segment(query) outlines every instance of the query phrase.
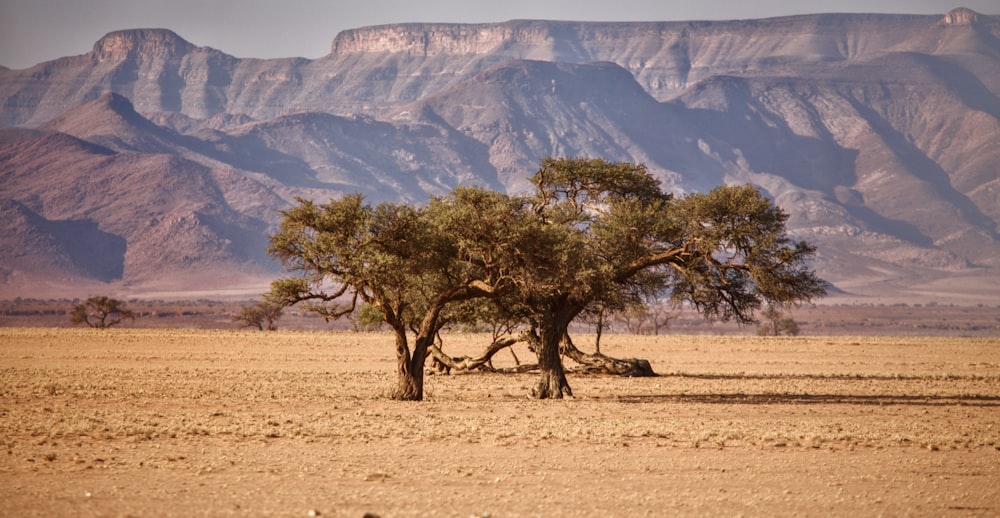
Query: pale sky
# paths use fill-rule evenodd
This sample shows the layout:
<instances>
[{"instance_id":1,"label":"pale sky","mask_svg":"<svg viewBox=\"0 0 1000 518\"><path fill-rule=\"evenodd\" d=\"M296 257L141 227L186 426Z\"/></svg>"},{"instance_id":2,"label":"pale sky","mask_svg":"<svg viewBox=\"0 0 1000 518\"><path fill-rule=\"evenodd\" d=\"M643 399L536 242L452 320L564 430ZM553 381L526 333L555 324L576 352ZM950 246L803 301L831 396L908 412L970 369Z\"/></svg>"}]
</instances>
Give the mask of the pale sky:
<instances>
[{"instance_id":1,"label":"pale sky","mask_svg":"<svg viewBox=\"0 0 1000 518\"><path fill-rule=\"evenodd\" d=\"M985 14L1000 14L1000 3L994 0L882 0L609 0L421 0L0 0L0 65L22 69L54 58L87 53L102 35L114 30L137 28L169 28L195 45L212 47L238 57L299 57L317 58L327 54L334 36L344 29L401 22L499 22L515 19L538 19L592 21L668 21L759 18L809 13L860 12L924 14L943 14L960 5Z\"/></svg>"}]
</instances>

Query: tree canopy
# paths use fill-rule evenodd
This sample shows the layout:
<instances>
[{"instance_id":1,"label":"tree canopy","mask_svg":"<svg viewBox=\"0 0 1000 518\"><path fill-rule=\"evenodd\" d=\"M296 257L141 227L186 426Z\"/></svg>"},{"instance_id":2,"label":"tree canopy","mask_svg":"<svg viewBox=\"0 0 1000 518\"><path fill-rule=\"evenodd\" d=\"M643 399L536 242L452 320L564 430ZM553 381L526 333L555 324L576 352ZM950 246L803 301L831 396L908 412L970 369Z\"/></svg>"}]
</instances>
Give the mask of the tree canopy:
<instances>
[{"instance_id":1,"label":"tree canopy","mask_svg":"<svg viewBox=\"0 0 1000 518\"><path fill-rule=\"evenodd\" d=\"M460 238L488 228L476 225L479 218L495 214L486 209L489 202L508 202L503 196L484 194L473 201L479 205L440 202L421 208L401 204L383 203L372 208L359 196L346 196L323 205L300 199L298 206L286 211L279 232L271 237L270 254L281 259L287 268L303 275L279 280L272 284L271 298L284 304L304 303L305 307L328 318L338 318L354 311L360 301L379 311L395 335L398 375L398 384L392 395L396 399L423 399L423 369L428 350L441 328L454 314L448 312L450 306L467 300L492 294L497 279L488 275L482 265L492 262L489 246L476 247ZM408 332L415 334L412 349ZM476 243L490 243L487 238Z\"/></svg>"},{"instance_id":2,"label":"tree canopy","mask_svg":"<svg viewBox=\"0 0 1000 518\"><path fill-rule=\"evenodd\" d=\"M421 399L423 362L440 328L448 322L505 321L518 323L537 353L540 378L533 392L538 398L559 398L571 393L560 358L565 355L580 363L609 366L622 372L651 372L648 366L580 352L569 337L568 326L587 310L621 310L662 294L691 305L709 318L751 323L761 305L794 305L823 295L827 286L807 265L816 250L806 243L793 241L785 232L786 214L752 186L721 186L709 192L676 197L665 191L643 165L609 162L599 159L547 158L531 180L536 190L524 196L513 196L476 187L461 187L420 207L385 203L372 208L359 196L348 196L321 206L305 199L285 213L280 231L271 238L270 253L300 275L273 283L271 296L285 304L299 303L332 319L353 311L359 300L379 309L387 324L395 331L399 382L394 398ZM412 351L409 346L408 331L416 337Z\"/></svg>"}]
</instances>

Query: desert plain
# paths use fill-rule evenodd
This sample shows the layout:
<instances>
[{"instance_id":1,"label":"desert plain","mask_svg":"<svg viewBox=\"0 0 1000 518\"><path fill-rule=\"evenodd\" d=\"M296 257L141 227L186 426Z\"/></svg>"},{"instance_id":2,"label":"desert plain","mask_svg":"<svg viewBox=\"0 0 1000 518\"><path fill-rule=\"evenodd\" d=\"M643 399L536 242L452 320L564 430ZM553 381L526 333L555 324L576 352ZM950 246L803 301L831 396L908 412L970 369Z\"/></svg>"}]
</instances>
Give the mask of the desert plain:
<instances>
[{"instance_id":1,"label":"desert plain","mask_svg":"<svg viewBox=\"0 0 1000 518\"><path fill-rule=\"evenodd\" d=\"M397 402L385 397L395 378L392 337L382 333L149 329L98 330L0 327L0 516L666 516L820 516L998 516L1000 508L1000 338L897 337L603 336L600 349L611 356L647 358L659 377L631 378L569 373L574 397L553 402L528 398L536 374L427 374L425 402ZM477 353L489 340L488 334L445 335L445 350L452 355ZM493 365L513 366L514 355L503 350ZM592 346L593 336L581 335L575 339L581 348ZM532 361L530 352L514 348L520 362Z\"/></svg>"}]
</instances>

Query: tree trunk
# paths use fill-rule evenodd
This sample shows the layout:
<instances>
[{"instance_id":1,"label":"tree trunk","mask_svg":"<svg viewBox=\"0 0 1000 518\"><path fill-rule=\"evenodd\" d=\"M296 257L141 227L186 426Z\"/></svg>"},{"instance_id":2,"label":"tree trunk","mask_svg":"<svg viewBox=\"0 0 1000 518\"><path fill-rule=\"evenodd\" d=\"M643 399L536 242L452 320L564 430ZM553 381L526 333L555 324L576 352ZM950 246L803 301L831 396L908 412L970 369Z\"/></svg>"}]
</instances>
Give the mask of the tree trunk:
<instances>
[{"instance_id":1,"label":"tree trunk","mask_svg":"<svg viewBox=\"0 0 1000 518\"><path fill-rule=\"evenodd\" d=\"M426 353L426 346L423 353L419 352L419 347L415 347L413 355L411 356L407 341L405 329L396 329L397 384L390 396L393 400L420 401L423 397L423 366Z\"/></svg>"},{"instance_id":2,"label":"tree trunk","mask_svg":"<svg viewBox=\"0 0 1000 518\"><path fill-rule=\"evenodd\" d=\"M396 387L390 395L391 399L403 401L421 401L423 397L423 368L415 369L407 362L400 361L399 366L399 374Z\"/></svg>"},{"instance_id":3,"label":"tree trunk","mask_svg":"<svg viewBox=\"0 0 1000 518\"><path fill-rule=\"evenodd\" d=\"M481 281L472 281L467 285L459 286L441 293L432 300L422 319L415 339L412 357L410 356L406 338L406 327L397 315L387 321L393 326L396 333L398 371L399 377L397 388L392 395L393 399L418 401L423 399L423 387L424 365L430 348L433 344L440 328L438 322L440 313L448 303L488 295L493 289Z\"/></svg>"},{"instance_id":4,"label":"tree trunk","mask_svg":"<svg viewBox=\"0 0 1000 518\"><path fill-rule=\"evenodd\" d=\"M572 396L572 391L567 381L559 352L559 342L565 333L566 325L561 325L561 319L551 318L539 324L538 349L539 370L541 374L538 384L531 394L535 397L541 399L560 399L566 396Z\"/></svg>"},{"instance_id":5,"label":"tree trunk","mask_svg":"<svg viewBox=\"0 0 1000 518\"><path fill-rule=\"evenodd\" d=\"M595 352L600 355L600 343L605 323L605 313L602 309L598 315L597 324L596 322L595 331L596 336L595 341Z\"/></svg>"}]
</instances>

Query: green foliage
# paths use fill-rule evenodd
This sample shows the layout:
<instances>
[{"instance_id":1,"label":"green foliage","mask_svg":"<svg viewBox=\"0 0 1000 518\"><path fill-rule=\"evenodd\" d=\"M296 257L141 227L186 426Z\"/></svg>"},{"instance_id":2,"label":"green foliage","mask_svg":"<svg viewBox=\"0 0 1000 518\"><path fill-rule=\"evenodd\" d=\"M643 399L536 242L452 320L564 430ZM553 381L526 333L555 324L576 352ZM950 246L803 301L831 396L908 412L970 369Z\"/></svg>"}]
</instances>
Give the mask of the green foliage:
<instances>
[{"instance_id":1,"label":"green foliage","mask_svg":"<svg viewBox=\"0 0 1000 518\"><path fill-rule=\"evenodd\" d=\"M93 328L104 329L112 327L126 320L134 320L135 316L132 311L125 307L125 301L104 296L93 296L82 302L74 305L70 311L71 323L75 325L83 324Z\"/></svg>"},{"instance_id":2,"label":"green foliage","mask_svg":"<svg viewBox=\"0 0 1000 518\"><path fill-rule=\"evenodd\" d=\"M478 265L490 257L491 251L477 245L476 233L486 228L475 226L478 215L474 205L438 200L421 209L401 204L382 203L375 207L364 204L361 196L347 196L321 206L306 200L299 200L299 205L285 212L280 231L271 237L270 253L283 261L288 270L301 272L301 276L282 279L272 283L271 297L285 305L304 303L306 308L332 319L347 315L357 307L359 300L379 310L385 322L395 329L416 328L432 307L436 318L446 302L485 294L490 286Z\"/></svg>"},{"instance_id":3,"label":"green foliage","mask_svg":"<svg viewBox=\"0 0 1000 518\"><path fill-rule=\"evenodd\" d=\"M600 212L601 205L617 203L627 200L637 200L646 201L670 199L670 195L662 192L659 187L659 181L649 174L643 164L614 163L599 159L569 158L555 158L549 157L542 160L540 169L530 181L537 187L536 204L540 207L554 207L564 202L570 205L572 215L583 216L589 208Z\"/></svg>"},{"instance_id":4,"label":"green foliage","mask_svg":"<svg viewBox=\"0 0 1000 518\"><path fill-rule=\"evenodd\" d=\"M371 305L363 302L356 310L353 317L354 324L357 329L368 331L382 328L385 324L384 316L378 309Z\"/></svg>"},{"instance_id":5,"label":"green foliage","mask_svg":"<svg viewBox=\"0 0 1000 518\"><path fill-rule=\"evenodd\" d=\"M286 268L300 275L273 282L270 297L283 305L300 304L330 319L350 315L361 303L380 312L381 319L394 331L399 378L393 399L422 400L422 373L427 352L442 326L448 322L454 304L491 294L494 288L480 266L489 250L455 238L458 231L475 224L476 211L460 203L434 203L435 210L399 204L383 203L375 207L365 204L360 196L348 196L321 206L305 199L285 213L279 232L272 236L269 252L283 262ZM415 335L411 350L408 333ZM375 321L369 313L365 318Z\"/></svg>"},{"instance_id":6,"label":"green foliage","mask_svg":"<svg viewBox=\"0 0 1000 518\"><path fill-rule=\"evenodd\" d=\"M666 292L677 302L688 301L709 317L752 323L754 311L764 303L795 304L825 294L826 284L806 267L815 250L804 242L793 242L785 233L786 214L752 186L721 186L705 194L694 194L678 199L660 190L658 182L640 165L610 163L600 160L549 158L532 180L539 190L535 200L537 212L549 223L565 227L548 257L551 262L542 277L560 287L556 290L583 305L599 302L609 310L619 310Z\"/></svg>"},{"instance_id":7,"label":"green foliage","mask_svg":"<svg viewBox=\"0 0 1000 518\"><path fill-rule=\"evenodd\" d=\"M815 248L804 242L794 242L785 233L786 214L768 200L753 186L721 186L706 194L691 194L677 204L678 218L684 225L679 236L684 248L684 260L673 269L671 281L672 298L689 302L707 316L748 324L753 322L753 313L765 303L780 305L795 305L824 295L828 284L808 268L808 261L815 253Z\"/></svg>"},{"instance_id":8,"label":"green foliage","mask_svg":"<svg viewBox=\"0 0 1000 518\"><path fill-rule=\"evenodd\" d=\"M340 318L354 310L358 297L375 304L386 302L391 293L398 289L405 274L399 267L402 260L399 247L393 250L394 243L389 239L392 229L389 221L375 221L376 211L364 203L361 196L355 195L332 201L322 206L308 200L298 199L298 205L284 212L279 232L271 236L269 253L282 261L287 270L301 272L301 276L281 279L272 283L270 297L282 305L304 303L305 307L330 319ZM387 206L379 211L380 217L386 218L395 215ZM383 309L392 310L387 304Z\"/></svg>"}]
</instances>

